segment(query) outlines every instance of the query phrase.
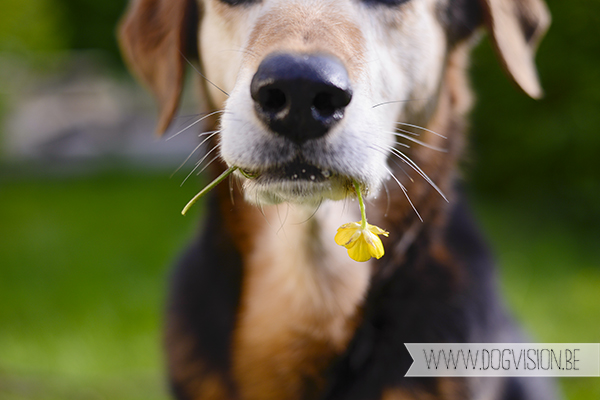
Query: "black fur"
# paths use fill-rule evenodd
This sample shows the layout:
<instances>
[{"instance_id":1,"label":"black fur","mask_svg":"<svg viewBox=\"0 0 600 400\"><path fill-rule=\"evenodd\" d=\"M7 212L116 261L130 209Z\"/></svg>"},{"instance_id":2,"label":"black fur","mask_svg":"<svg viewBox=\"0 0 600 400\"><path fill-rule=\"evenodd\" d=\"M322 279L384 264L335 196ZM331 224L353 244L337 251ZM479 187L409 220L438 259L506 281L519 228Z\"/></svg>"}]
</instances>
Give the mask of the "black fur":
<instances>
[{"instance_id":1,"label":"black fur","mask_svg":"<svg viewBox=\"0 0 600 400\"><path fill-rule=\"evenodd\" d=\"M240 296L242 273L242 264L240 255L234 245L230 235L223 227L222 215L218 210L216 197L211 194L208 201L208 214L201 235L184 255L175 271L168 310L169 325L175 322L178 335L185 334L195 339L195 346L189 355L189 360L200 360L208 370L218 372L232 389L233 387L230 372L230 350L231 336L235 323ZM173 389L178 399L188 399L183 394L183 389L174 384ZM178 340L168 336L167 340ZM174 326L169 326L169 331Z\"/></svg>"},{"instance_id":2,"label":"black fur","mask_svg":"<svg viewBox=\"0 0 600 400\"><path fill-rule=\"evenodd\" d=\"M410 391L429 392L434 395L438 389L431 378L404 378L412 361L403 343L426 342L438 343L485 342L493 341L501 327L511 326L496 293L494 270L490 254L470 216L463 199L453 204L441 243L452 256L444 263L431 256L431 232L425 229L407 252L406 262L394 268L394 272L389 278L374 280L363 308L363 318L345 354L334 361L329 369L325 391L315 398L326 400L342 399L353 400L379 398L383 389L399 386ZM223 225L216 201L211 197L204 233L182 259L175 275L169 312L171 320L177 321L185 332L196 338L196 345L189 358L201 360L212 371L217 371L230 386L231 394L236 392L230 373L230 342L239 304L242 275L241 259ZM180 382L172 388L178 399L188 399ZM518 381L512 381L506 392L512 395L521 390Z\"/></svg>"},{"instance_id":3,"label":"black fur","mask_svg":"<svg viewBox=\"0 0 600 400\"><path fill-rule=\"evenodd\" d=\"M439 7L438 12L438 17L443 26L446 28L448 41L451 46L471 36L476 29L482 25L483 21L483 16L480 1L476 0L449 0L447 4Z\"/></svg>"}]
</instances>

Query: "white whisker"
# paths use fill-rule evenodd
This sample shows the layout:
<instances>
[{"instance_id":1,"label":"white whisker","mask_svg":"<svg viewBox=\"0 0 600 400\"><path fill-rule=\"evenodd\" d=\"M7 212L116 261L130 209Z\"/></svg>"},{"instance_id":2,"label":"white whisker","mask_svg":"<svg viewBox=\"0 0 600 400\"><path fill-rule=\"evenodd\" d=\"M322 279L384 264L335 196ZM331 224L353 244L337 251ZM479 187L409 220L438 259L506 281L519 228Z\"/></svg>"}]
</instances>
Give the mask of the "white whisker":
<instances>
[{"instance_id":1,"label":"white whisker","mask_svg":"<svg viewBox=\"0 0 600 400\"><path fill-rule=\"evenodd\" d=\"M386 193L386 199L387 201L386 210L383 216L387 218L391 203L389 190L387 186L387 184L384 180L384 182L382 182L384 189Z\"/></svg>"},{"instance_id":2,"label":"white whisker","mask_svg":"<svg viewBox=\"0 0 600 400\"><path fill-rule=\"evenodd\" d=\"M248 55L254 58L254 59L258 59L259 57L260 56L256 53L248 49L240 48L238 49L225 49L220 51L223 52L236 52Z\"/></svg>"},{"instance_id":3,"label":"white whisker","mask_svg":"<svg viewBox=\"0 0 600 400\"><path fill-rule=\"evenodd\" d=\"M259 197L258 192L256 192L255 197L255 204L258 204L259 206L259 210L268 226L272 227L272 225L269 221L264 211L264 207L262 203L259 202Z\"/></svg>"},{"instance_id":4,"label":"white whisker","mask_svg":"<svg viewBox=\"0 0 600 400\"><path fill-rule=\"evenodd\" d=\"M390 175L397 183L401 189L405 196L407 200L418 217L421 222L423 222L423 220L421 216L413 203L408 195L407 191L405 187L396 177L392 172L392 171L387 168L386 169Z\"/></svg>"},{"instance_id":5,"label":"white whisker","mask_svg":"<svg viewBox=\"0 0 600 400\"><path fill-rule=\"evenodd\" d=\"M216 160L221 156L218 155L214 157L196 174L199 175L203 172Z\"/></svg>"},{"instance_id":6,"label":"white whisker","mask_svg":"<svg viewBox=\"0 0 600 400\"><path fill-rule=\"evenodd\" d=\"M166 139L167 141L172 139L188 129L204 120L205 119L209 117L218 113L222 113L224 111L220 110L217 110L202 117L197 120L179 131L168 138Z\"/></svg>"},{"instance_id":7,"label":"white whisker","mask_svg":"<svg viewBox=\"0 0 600 400\"><path fill-rule=\"evenodd\" d=\"M232 173L229 177L229 187L230 199L233 206L235 204L234 199L234 193L233 182L234 176Z\"/></svg>"},{"instance_id":8,"label":"white whisker","mask_svg":"<svg viewBox=\"0 0 600 400\"><path fill-rule=\"evenodd\" d=\"M217 143L211 150L207 152L201 160L197 162L195 166L192 170L186 177L183 181L180 186L183 186L185 183L189 178L201 165L206 158L215 150L220 146Z\"/></svg>"},{"instance_id":9,"label":"white whisker","mask_svg":"<svg viewBox=\"0 0 600 400\"><path fill-rule=\"evenodd\" d=\"M395 136L400 137L415 143L423 146L432 150L443 152L447 152L447 149L445 149L435 146L433 146L405 134L412 134L412 132L406 131L399 128L396 129L400 132L388 132ZM407 145L403 143L397 143L409 148L410 146ZM403 133L398 133L401 132Z\"/></svg>"},{"instance_id":10,"label":"white whisker","mask_svg":"<svg viewBox=\"0 0 600 400\"><path fill-rule=\"evenodd\" d=\"M203 140L200 144L197 145L187 157L178 167L173 173L171 177L181 169L198 149L207 141L215 135L221 131L219 130L215 131L211 131L200 134L199 136L203 136L207 134L209 134L209 136Z\"/></svg>"},{"instance_id":11,"label":"white whisker","mask_svg":"<svg viewBox=\"0 0 600 400\"><path fill-rule=\"evenodd\" d=\"M320 208L322 204L324 199L322 198L321 198L316 206L314 210L311 214L306 220L297 223L294 225L301 225L307 222L313 218L316 214Z\"/></svg>"},{"instance_id":12,"label":"white whisker","mask_svg":"<svg viewBox=\"0 0 600 400\"><path fill-rule=\"evenodd\" d=\"M217 85L211 81L190 62L180 50L179 51L179 52L181 56L196 72L210 84L220 91L228 97L230 96L229 94L222 89Z\"/></svg>"},{"instance_id":13,"label":"white whisker","mask_svg":"<svg viewBox=\"0 0 600 400\"><path fill-rule=\"evenodd\" d=\"M410 148L411 146L405 143L399 142L395 142L395 145L399 145L406 148ZM389 133L395 136L401 137L405 137L403 135L393 132L389 131L385 133ZM408 139L407 137L406 139Z\"/></svg>"},{"instance_id":14,"label":"white whisker","mask_svg":"<svg viewBox=\"0 0 600 400\"><path fill-rule=\"evenodd\" d=\"M412 183L416 182L414 180L402 166L396 162L396 160L392 158L391 160L405 175ZM386 156L386 157L389 156L389 152L385 151L385 150L382 146L373 147L374 145L373 146L369 146L369 148L370 148Z\"/></svg>"},{"instance_id":15,"label":"white whisker","mask_svg":"<svg viewBox=\"0 0 600 400\"><path fill-rule=\"evenodd\" d=\"M439 188L420 167L405 154L399 150L392 146L385 146L392 152L390 153L397 157L410 167L416 172L437 191L444 200L448 202L447 198ZM385 154L390 154L385 152L385 148L375 145L369 146L375 150L378 150L371 146L375 146L381 150Z\"/></svg>"},{"instance_id":16,"label":"white whisker","mask_svg":"<svg viewBox=\"0 0 600 400\"><path fill-rule=\"evenodd\" d=\"M393 154L397 155L401 160L405 162L434 188L446 202L449 202L447 198L439 188L429 177L416 163L405 154L395 148L390 146L390 150L391 150Z\"/></svg>"},{"instance_id":17,"label":"white whisker","mask_svg":"<svg viewBox=\"0 0 600 400\"><path fill-rule=\"evenodd\" d=\"M384 105L395 104L399 103L403 103L411 101L415 101L418 99L408 99L406 100L401 100L387 101L379 103L376 104L372 106L372 108L376 108Z\"/></svg>"},{"instance_id":18,"label":"white whisker","mask_svg":"<svg viewBox=\"0 0 600 400\"><path fill-rule=\"evenodd\" d=\"M434 131L420 126L407 123L400 122L396 122L396 124L412 127L418 129L429 132L438 136L444 139L446 139L448 138Z\"/></svg>"}]
</instances>

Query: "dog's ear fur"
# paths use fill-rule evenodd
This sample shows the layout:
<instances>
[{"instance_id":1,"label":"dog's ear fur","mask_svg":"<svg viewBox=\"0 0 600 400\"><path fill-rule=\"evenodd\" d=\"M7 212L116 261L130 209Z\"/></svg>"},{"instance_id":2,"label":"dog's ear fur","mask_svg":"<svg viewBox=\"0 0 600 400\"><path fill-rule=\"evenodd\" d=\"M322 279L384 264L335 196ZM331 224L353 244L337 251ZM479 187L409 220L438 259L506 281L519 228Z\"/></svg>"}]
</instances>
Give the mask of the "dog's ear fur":
<instances>
[{"instance_id":1,"label":"dog's ear fur","mask_svg":"<svg viewBox=\"0 0 600 400\"><path fill-rule=\"evenodd\" d=\"M537 46L550 25L551 17L545 3L541 0L480 0L482 5L484 20L492 39L495 48L505 69L514 81L520 86L523 91L533 98L542 98L543 92L538 77L534 59Z\"/></svg>"},{"instance_id":2,"label":"dog's ear fur","mask_svg":"<svg viewBox=\"0 0 600 400\"><path fill-rule=\"evenodd\" d=\"M122 53L129 67L137 76L152 92L158 101L159 113L159 119L157 125L157 134L165 133L177 109L182 90L186 63L185 57L194 56L197 51L196 41L198 14L198 8L194 0L133 0L119 27L119 36Z\"/></svg>"}]
</instances>

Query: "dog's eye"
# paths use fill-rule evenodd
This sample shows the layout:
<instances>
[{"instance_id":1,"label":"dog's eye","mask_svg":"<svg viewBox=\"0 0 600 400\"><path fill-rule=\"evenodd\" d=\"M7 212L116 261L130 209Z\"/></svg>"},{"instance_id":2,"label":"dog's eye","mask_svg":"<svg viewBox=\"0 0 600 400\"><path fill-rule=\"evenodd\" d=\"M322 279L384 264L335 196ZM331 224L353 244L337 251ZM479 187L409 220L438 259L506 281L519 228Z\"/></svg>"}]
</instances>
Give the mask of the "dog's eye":
<instances>
[{"instance_id":1,"label":"dog's eye","mask_svg":"<svg viewBox=\"0 0 600 400\"><path fill-rule=\"evenodd\" d=\"M221 2L232 6L245 5L246 5L259 2L261 0L220 0Z\"/></svg>"},{"instance_id":2,"label":"dog's eye","mask_svg":"<svg viewBox=\"0 0 600 400\"><path fill-rule=\"evenodd\" d=\"M376 5L395 6L397 6L407 2L411 0L361 0L368 5Z\"/></svg>"}]
</instances>

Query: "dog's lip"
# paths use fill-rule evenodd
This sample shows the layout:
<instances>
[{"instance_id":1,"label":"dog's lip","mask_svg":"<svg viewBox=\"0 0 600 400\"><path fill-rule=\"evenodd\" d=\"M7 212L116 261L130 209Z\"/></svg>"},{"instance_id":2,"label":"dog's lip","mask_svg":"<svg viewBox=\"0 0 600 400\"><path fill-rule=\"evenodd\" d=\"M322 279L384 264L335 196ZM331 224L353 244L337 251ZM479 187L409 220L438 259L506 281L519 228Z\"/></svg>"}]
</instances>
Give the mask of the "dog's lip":
<instances>
[{"instance_id":1,"label":"dog's lip","mask_svg":"<svg viewBox=\"0 0 600 400\"><path fill-rule=\"evenodd\" d=\"M299 182L303 181L319 183L329 180L338 174L329 169L320 167L310 163L300 158L295 159L286 163L269 167L262 169L255 169L240 168L240 172L247 178L257 181L257 183L266 183L278 181L294 181Z\"/></svg>"},{"instance_id":2,"label":"dog's lip","mask_svg":"<svg viewBox=\"0 0 600 400\"><path fill-rule=\"evenodd\" d=\"M345 199L354 192L353 183L360 180L339 171L318 166L306 161L302 158L297 158L289 162L264 168L260 170L238 167L239 173L247 178L243 185L246 199L252 203L261 204L278 204L286 202L313 206L319 204L326 199L337 201Z\"/></svg>"}]
</instances>

